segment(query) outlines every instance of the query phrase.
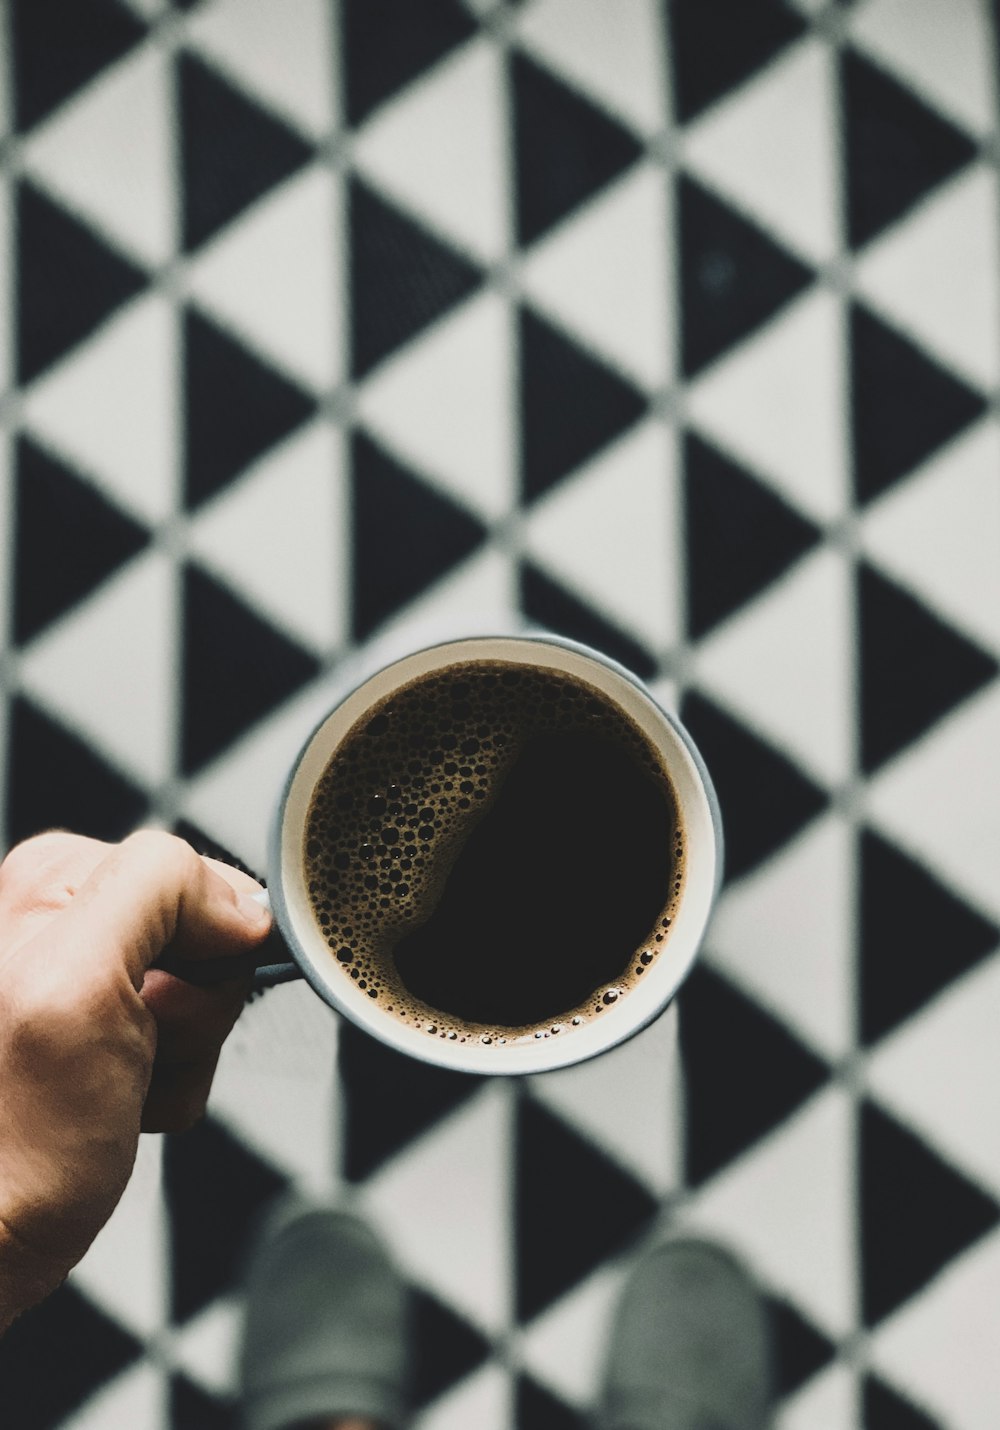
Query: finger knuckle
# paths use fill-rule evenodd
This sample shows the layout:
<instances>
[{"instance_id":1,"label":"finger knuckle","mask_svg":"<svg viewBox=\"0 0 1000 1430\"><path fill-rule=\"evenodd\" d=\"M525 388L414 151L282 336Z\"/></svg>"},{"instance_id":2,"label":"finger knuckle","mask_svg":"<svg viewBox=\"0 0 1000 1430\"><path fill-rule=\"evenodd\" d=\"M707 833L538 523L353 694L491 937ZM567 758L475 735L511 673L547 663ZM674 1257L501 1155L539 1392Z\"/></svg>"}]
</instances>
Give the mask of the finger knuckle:
<instances>
[{"instance_id":1,"label":"finger knuckle","mask_svg":"<svg viewBox=\"0 0 1000 1430\"><path fill-rule=\"evenodd\" d=\"M142 828L131 833L123 843L123 850L129 854L143 859L176 873L179 878L191 878L201 871L201 861L192 847L183 839L166 831L148 828Z\"/></svg>"},{"instance_id":2,"label":"finger knuckle","mask_svg":"<svg viewBox=\"0 0 1000 1430\"><path fill-rule=\"evenodd\" d=\"M57 870L69 861L78 843L78 837L63 830L50 830L25 839L10 850L0 865L0 888L6 896L20 894L51 882Z\"/></svg>"}]
</instances>

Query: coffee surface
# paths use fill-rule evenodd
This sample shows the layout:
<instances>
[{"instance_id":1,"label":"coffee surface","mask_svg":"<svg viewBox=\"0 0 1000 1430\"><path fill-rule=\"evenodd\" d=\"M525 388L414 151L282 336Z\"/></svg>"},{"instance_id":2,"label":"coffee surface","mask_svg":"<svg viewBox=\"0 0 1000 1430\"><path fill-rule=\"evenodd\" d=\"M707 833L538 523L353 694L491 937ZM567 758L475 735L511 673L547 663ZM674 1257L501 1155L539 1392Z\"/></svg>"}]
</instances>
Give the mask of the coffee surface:
<instances>
[{"instance_id":1,"label":"coffee surface","mask_svg":"<svg viewBox=\"0 0 1000 1430\"><path fill-rule=\"evenodd\" d=\"M394 692L349 730L317 785L305 825L305 871L313 911L342 974L403 1022L439 1037L487 1042L567 1032L612 1006L642 975L664 945L683 880L683 842L672 787L656 751L637 725L597 689L560 671L499 661L473 661L421 678Z\"/></svg>"}]
</instances>

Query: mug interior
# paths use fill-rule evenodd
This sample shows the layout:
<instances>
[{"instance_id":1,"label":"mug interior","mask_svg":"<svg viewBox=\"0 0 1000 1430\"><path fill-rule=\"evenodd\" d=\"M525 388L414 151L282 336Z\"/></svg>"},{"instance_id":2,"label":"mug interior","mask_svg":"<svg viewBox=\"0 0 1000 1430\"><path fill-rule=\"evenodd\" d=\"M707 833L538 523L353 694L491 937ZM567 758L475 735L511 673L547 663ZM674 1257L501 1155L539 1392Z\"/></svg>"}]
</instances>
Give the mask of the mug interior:
<instances>
[{"instance_id":1,"label":"mug interior","mask_svg":"<svg viewBox=\"0 0 1000 1430\"><path fill-rule=\"evenodd\" d=\"M559 637L525 637L476 637L442 644L413 653L376 672L349 693L313 732L290 776L275 826L272 866L281 875L272 883L272 898L279 923L307 979L324 1000L381 1041L420 1060L459 1070L491 1075L533 1073L585 1060L623 1041L655 1018L672 999L695 959L720 879L721 852L717 806L708 776L686 732L659 707L634 676L604 656ZM684 885L668 937L641 984L634 984L617 1003L556 1037L511 1036L504 1045L442 1040L401 1022L360 991L337 964L312 911L304 868L303 835L314 789L345 736L373 705L408 683L464 662L488 660L530 665L563 673L596 688L632 718L659 753L674 789L685 839Z\"/></svg>"}]
</instances>

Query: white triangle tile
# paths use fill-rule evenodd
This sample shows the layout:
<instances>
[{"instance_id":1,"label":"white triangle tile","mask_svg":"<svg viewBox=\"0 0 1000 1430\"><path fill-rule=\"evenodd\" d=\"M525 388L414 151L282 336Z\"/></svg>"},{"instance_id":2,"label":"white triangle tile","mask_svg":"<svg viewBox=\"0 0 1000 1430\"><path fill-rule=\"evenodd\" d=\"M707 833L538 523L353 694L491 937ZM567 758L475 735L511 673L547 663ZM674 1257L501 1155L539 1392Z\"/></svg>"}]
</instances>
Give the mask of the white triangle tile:
<instances>
[{"instance_id":1,"label":"white triangle tile","mask_svg":"<svg viewBox=\"0 0 1000 1430\"><path fill-rule=\"evenodd\" d=\"M170 303L157 295L146 295L127 308L43 377L24 394L25 427L74 467L90 475L115 500L149 524L169 517L175 506L179 467L179 374L177 316Z\"/></svg>"},{"instance_id":2,"label":"white triangle tile","mask_svg":"<svg viewBox=\"0 0 1000 1430\"><path fill-rule=\"evenodd\" d=\"M697 682L771 739L817 777L833 786L848 779L853 765L853 631L850 574L844 555L829 548L803 561L755 601L742 608L697 650L696 662Z\"/></svg>"},{"instance_id":3,"label":"white triangle tile","mask_svg":"<svg viewBox=\"0 0 1000 1430\"><path fill-rule=\"evenodd\" d=\"M868 1064L866 1076L870 1088L903 1122L909 1124L1000 1200L1000 1139L995 1092L1000 1083L1000 1050L996 1034L996 1013L1000 1005L1000 955L965 976L880 1045Z\"/></svg>"},{"instance_id":4,"label":"white triangle tile","mask_svg":"<svg viewBox=\"0 0 1000 1430\"><path fill-rule=\"evenodd\" d=\"M966 1430L993 1430L1000 1397L1000 1358L996 1353L996 1311L1000 1301L1000 1232L995 1232L952 1263L924 1294L906 1303L875 1337L870 1352L875 1364L922 1403L938 1423Z\"/></svg>"},{"instance_id":5,"label":"white triangle tile","mask_svg":"<svg viewBox=\"0 0 1000 1430\"><path fill-rule=\"evenodd\" d=\"M479 555L473 555L434 585L426 595L413 603L381 628L378 639L392 645L400 654L406 646L411 650L463 635L506 633L510 630L516 609L512 563L503 551L487 548Z\"/></svg>"},{"instance_id":6,"label":"white triangle tile","mask_svg":"<svg viewBox=\"0 0 1000 1430\"><path fill-rule=\"evenodd\" d=\"M140 1140L135 1166L129 1183L115 1211L69 1278L73 1285L110 1316L139 1337L153 1337L164 1327L167 1317L168 1266L166 1261L165 1214L161 1189L162 1138L144 1135Z\"/></svg>"},{"instance_id":7,"label":"white triangle tile","mask_svg":"<svg viewBox=\"0 0 1000 1430\"><path fill-rule=\"evenodd\" d=\"M511 1178L511 1118L510 1089L501 1082L488 1087L402 1151L364 1185L364 1211L380 1229L405 1272L486 1331L502 1333L510 1323L512 1299L513 1220Z\"/></svg>"},{"instance_id":8,"label":"white triangle tile","mask_svg":"<svg viewBox=\"0 0 1000 1430\"><path fill-rule=\"evenodd\" d=\"M711 1181L679 1214L683 1228L716 1237L746 1256L753 1270L769 1288L789 1298L831 1339L848 1334L855 1323L856 1307L854 1224L855 1191L852 1100L843 1090L831 1087L809 1101L793 1117Z\"/></svg>"},{"instance_id":9,"label":"white triangle tile","mask_svg":"<svg viewBox=\"0 0 1000 1430\"><path fill-rule=\"evenodd\" d=\"M343 376L347 321L341 280L344 245L342 183L336 175L317 163L277 187L201 252L186 273L186 287L197 301L294 378L317 391L329 389Z\"/></svg>"},{"instance_id":10,"label":"white triangle tile","mask_svg":"<svg viewBox=\"0 0 1000 1430\"><path fill-rule=\"evenodd\" d=\"M213 1300L207 1308L174 1333L170 1343L171 1359L195 1384L214 1394L227 1395L233 1387L236 1373L237 1351L242 1322L242 1306L234 1296Z\"/></svg>"},{"instance_id":11,"label":"white triangle tile","mask_svg":"<svg viewBox=\"0 0 1000 1430\"><path fill-rule=\"evenodd\" d=\"M870 0L857 6L850 25L851 40L933 105L975 133L986 135L996 124L993 43L988 8L977 0L923 0L916 6L909 0Z\"/></svg>"},{"instance_id":12,"label":"white triangle tile","mask_svg":"<svg viewBox=\"0 0 1000 1430\"><path fill-rule=\"evenodd\" d=\"M520 284L533 303L640 384L652 389L666 386L672 375L672 330L675 324L673 292L673 230L670 189L662 170L649 163L635 167L528 252L519 271Z\"/></svg>"},{"instance_id":13,"label":"white triangle tile","mask_svg":"<svg viewBox=\"0 0 1000 1430\"><path fill-rule=\"evenodd\" d=\"M158 1366L143 1360L103 1385L79 1410L59 1422L60 1430L135 1430L140 1425L146 1430L165 1430L169 1422L167 1409L168 1391L166 1376Z\"/></svg>"},{"instance_id":14,"label":"white triangle tile","mask_svg":"<svg viewBox=\"0 0 1000 1430\"><path fill-rule=\"evenodd\" d=\"M988 389L1000 384L1000 282L996 254L1000 247L999 194L995 171L980 164L956 178L905 222L892 229L861 256L854 275L859 291L896 326L913 337L972 384Z\"/></svg>"},{"instance_id":15,"label":"white triangle tile","mask_svg":"<svg viewBox=\"0 0 1000 1430\"><path fill-rule=\"evenodd\" d=\"M686 390L686 412L697 427L771 483L789 501L819 521L836 521L849 508L845 337L842 306L835 296L816 290L793 304L758 337L744 344Z\"/></svg>"},{"instance_id":16,"label":"white triangle tile","mask_svg":"<svg viewBox=\"0 0 1000 1430\"><path fill-rule=\"evenodd\" d=\"M904 849L912 852L996 918L1000 918L1000 889L997 878L997 852L1000 848L1000 762L995 758L1000 734L1000 681L995 681L980 694L964 704L911 752L898 757L868 787L866 802L872 818Z\"/></svg>"},{"instance_id":17,"label":"white triangle tile","mask_svg":"<svg viewBox=\"0 0 1000 1430\"><path fill-rule=\"evenodd\" d=\"M503 256L509 244L511 221L508 193L507 102L502 52L487 39L476 39L452 54L375 114L352 138L352 160L362 175L432 228L481 259L495 260Z\"/></svg>"},{"instance_id":18,"label":"white triangle tile","mask_svg":"<svg viewBox=\"0 0 1000 1430\"><path fill-rule=\"evenodd\" d=\"M860 1415L857 1375L848 1366L834 1365L820 1375L810 1379L800 1391L782 1402L776 1417L775 1430L865 1430Z\"/></svg>"},{"instance_id":19,"label":"white triangle tile","mask_svg":"<svg viewBox=\"0 0 1000 1430\"><path fill-rule=\"evenodd\" d=\"M509 1373L491 1362L458 1384L417 1416L413 1423L414 1430L468 1430L472 1426L477 1430L509 1430L513 1423L512 1392Z\"/></svg>"},{"instance_id":20,"label":"white triangle tile","mask_svg":"<svg viewBox=\"0 0 1000 1430\"><path fill-rule=\"evenodd\" d=\"M207 568L218 573L264 613L302 643L324 652L335 648L345 640L348 602L347 498L342 433L318 420L257 463L238 483L225 490L193 520L189 529L190 549Z\"/></svg>"},{"instance_id":21,"label":"white triangle tile","mask_svg":"<svg viewBox=\"0 0 1000 1430\"><path fill-rule=\"evenodd\" d=\"M532 559L553 572L557 580L619 625L632 630L654 650L671 646L679 640L678 539L679 526L674 436L660 424L650 420L626 436L537 504L526 521L524 540Z\"/></svg>"},{"instance_id":22,"label":"white triangle tile","mask_svg":"<svg viewBox=\"0 0 1000 1430\"><path fill-rule=\"evenodd\" d=\"M226 1043L213 1084L210 1102L211 1113L260 1156L281 1170L307 1194L321 1199L333 1192L339 1094L336 1076L338 1018L306 982L302 982L272 991L250 1003Z\"/></svg>"},{"instance_id":23,"label":"white triangle tile","mask_svg":"<svg viewBox=\"0 0 1000 1430\"><path fill-rule=\"evenodd\" d=\"M182 813L246 863L249 868L266 873L269 861L268 842L277 804L288 773L307 737L330 710L341 692L335 677L315 682L228 749L200 775L186 785Z\"/></svg>"},{"instance_id":24,"label":"white triangle tile","mask_svg":"<svg viewBox=\"0 0 1000 1430\"><path fill-rule=\"evenodd\" d=\"M916 592L921 600L988 648L1000 653L1000 483L1000 425L985 420L908 480L873 504L863 520L860 537L865 554L898 581Z\"/></svg>"},{"instance_id":25,"label":"white triangle tile","mask_svg":"<svg viewBox=\"0 0 1000 1430\"><path fill-rule=\"evenodd\" d=\"M259 101L315 138L324 137L334 126L336 110L335 89L338 67L333 45L333 23L324 0L297 0L291 5L275 6L271 0L215 0L196 9L186 24L186 38Z\"/></svg>"},{"instance_id":26,"label":"white triangle tile","mask_svg":"<svg viewBox=\"0 0 1000 1430\"><path fill-rule=\"evenodd\" d=\"M677 681L662 675L647 682L647 687L654 700L665 710L674 714L679 713L681 695Z\"/></svg>"},{"instance_id":27,"label":"white triangle tile","mask_svg":"<svg viewBox=\"0 0 1000 1430\"><path fill-rule=\"evenodd\" d=\"M140 782L153 786L169 778L172 769L176 692L176 583L173 565L165 555L154 551L132 561L83 604L76 606L33 645L21 664L21 682L26 691L68 721L114 763Z\"/></svg>"},{"instance_id":28,"label":"white triangle tile","mask_svg":"<svg viewBox=\"0 0 1000 1430\"><path fill-rule=\"evenodd\" d=\"M775 231L785 243L813 262L829 261L838 249L840 228L835 59L829 46L815 39L807 39L787 51L749 84L739 88L732 97L714 106L685 131L681 145L685 165L764 226Z\"/></svg>"},{"instance_id":29,"label":"white triangle tile","mask_svg":"<svg viewBox=\"0 0 1000 1430\"><path fill-rule=\"evenodd\" d=\"M517 20L517 33L527 50L643 133L652 133L665 127L665 63L662 9L652 0L618 0L611 6L604 0L534 0Z\"/></svg>"},{"instance_id":30,"label":"white triangle tile","mask_svg":"<svg viewBox=\"0 0 1000 1430\"><path fill-rule=\"evenodd\" d=\"M503 517L514 506L516 481L514 369L512 316L509 305L497 295L486 293L461 306L457 312L397 356L380 365L376 374L356 390L359 417L380 441L428 481L487 519Z\"/></svg>"},{"instance_id":31,"label":"white triangle tile","mask_svg":"<svg viewBox=\"0 0 1000 1430\"><path fill-rule=\"evenodd\" d=\"M677 1013L674 1005L661 1019L626 1043L594 1060L532 1079L532 1094L539 1100L617 1160L648 1187L654 1195L662 1196L680 1186L680 1163L681 1074L677 1044Z\"/></svg>"},{"instance_id":32,"label":"white triangle tile","mask_svg":"<svg viewBox=\"0 0 1000 1430\"><path fill-rule=\"evenodd\" d=\"M847 1056L852 1046L853 1011L853 837L848 826L833 816L816 823L759 872L730 886L723 894L710 929L707 958L767 1009L782 1018L822 1054L835 1061Z\"/></svg>"},{"instance_id":33,"label":"white triangle tile","mask_svg":"<svg viewBox=\"0 0 1000 1430\"><path fill-rule=\"evenodd\" d=\"M594 1405L601 1381L610 1327L630 1265L620 1262L608 1261L539 1316L522 1333L519 1347L520 1359L531 1375L571 1405L583 1408Z\"/></svg>"},{"instance_id":34,"label":"white triangle tile","mask_svg":"<svg viewBox=\"0 0 1000 1430\"><path fill-rule=\"evenodd\" d=\"M99 83L89 85L28 138L25 147L26 170L54 194L103 230L135 259L150 265L164 263L174 252L177 216L173 166L173 91L168 54L153 44L145 44L102 74Z\"/></svg>"}]
</instances>

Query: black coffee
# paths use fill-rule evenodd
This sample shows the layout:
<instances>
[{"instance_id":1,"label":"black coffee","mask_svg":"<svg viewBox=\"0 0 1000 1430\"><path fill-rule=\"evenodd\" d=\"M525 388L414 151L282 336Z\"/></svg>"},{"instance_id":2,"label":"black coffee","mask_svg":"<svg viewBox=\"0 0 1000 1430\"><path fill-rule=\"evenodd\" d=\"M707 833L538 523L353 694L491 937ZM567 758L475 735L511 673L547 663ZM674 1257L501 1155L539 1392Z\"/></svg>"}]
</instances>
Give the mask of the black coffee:
<instances>
[{"instance_id":1,"label":"black coffee","mask_svg":"<svg viewBox=\"0 0 1000 1430\"><path fill-rule=\"evenodd\" d=\"M500 661L475 661L416 680L374 707L346 736L316 787L305 830L306 873L313 910L343 974L405 1023L442 1038L508 1041L524 1035L549 1036L586 1021L625 996L663 947L683 881L683 838L672 788L657 752L638 726L597 689L562 672Z\"/></svg>"}]
</instances>

